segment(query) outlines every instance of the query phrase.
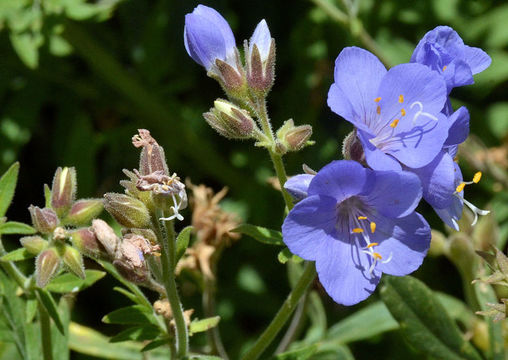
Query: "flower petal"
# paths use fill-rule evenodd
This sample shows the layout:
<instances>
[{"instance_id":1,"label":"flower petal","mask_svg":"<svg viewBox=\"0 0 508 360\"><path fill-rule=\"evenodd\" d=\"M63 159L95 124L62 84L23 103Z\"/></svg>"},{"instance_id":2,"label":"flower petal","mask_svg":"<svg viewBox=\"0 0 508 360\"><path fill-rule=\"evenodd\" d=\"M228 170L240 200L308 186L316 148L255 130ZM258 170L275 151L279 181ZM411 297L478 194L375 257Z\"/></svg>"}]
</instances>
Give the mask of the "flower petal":
<instances>
[{"instance_id":1,"label":"flower petal","mask_svg":"<svg viewBox=\"0 0 508 360\"><path fill-rule=\"evenodd\" d=\"M272 40L270 32L267 23L263 18L258 24L249 42L249 53L252 54L253 46L256 45L260 54L261 61L265 61L268 57L270 50Z\"/></svg>"},{"instance_id":2,"label":"flower petal","mask_svg":"<svg viewBox=\"0 0 508 360\"><path fill-rule=\"evenodd\" d=\"M369 140L375 137L365 132L359 130L357 133L360 140L362 144L366 160L368 164L372 169L377 170L390 170L399 171L403 169L400 164L396 159L391 156L386 154L373 145Z\"/></svg>"},{"instance_id":3,"label":"flower petal","mask_svg":"<svg viewBox=\"0 0 508 360\"><path fill-rule=\"evenodd\" d=\"M466 140L469 134L469 122L470 118L468 110L463 105L451 115L448 119L450 126L447 138L444 145L448 146L460 144Z\"/></svg>"},{"instance_id":4,"label":"flower petal","mask_svg":"<svg viewBox=\"0 0 508 360\"><path fill-rule=\"evenodd\" d=\"M405 171L375 171L375 182L371 192L363 197L368 205L376 209L378 213L391 218L397 218L406 216L414 211L422 196L422 186L419 179L415 174Z\"/></svg>"},{"instance_id":5,"label":"flower petal","mask_svg":"<svg viewBox=\"0 0 508 360\"><path fill-rule=\"evenodd\" d=\"M229 24L222 15L213 8L202 5L198 5L194 10L193 13L200 16L201 18L206 19L213 23L216 28L221 31L225 44L226 48L230 51L236 47L236 43L234 35Z\"/></svg>"},{"instance_id":6,"label":"flower petal","mask_svg":"<svg viewBox=\"0 0 508 360\"><path fill-rule=\"evenodd\" d=\"M481 72L490 66L491 62L490 56L485 53L481 48L471 47L466 45L464 51L464 60L469 66L473 75Z\"/></svg>"},{"instance_id":7,"label":"flower petal","mask_svg":"<svg viewBox=\"0 0 508 360\"><path fill-rule=\"evenodd\" d=\"M357 162L348 160L342 160L340 161L334 161L324 167L315 175L310 184L308 190L308 195L325 195L333 198L338 202L355 195L361 194L368 191L372 185L372 181L374 180L374 176L371 170L365 168Z\"/></svg>"},{"instance_id":8,"label":"flower petal","mask_svg":"<svg viewBox=\"0 0 508 360\"><path fill-rule=\"evenodd\" d=\"M294 208L290 211L282 226L283 240L291 252L307 260L316 260L317 255L320 250L325 247L329 240L333 241L333 237L336 231L335 226L337 221L336 206L336 201L332 197L324 196L310 196L297 203Z\"/></svg>"},{"instance_id":9,"label":"flower petal","mask_svg":"<svg viewBox=\"0 0 508 360\"><path fill-rule=\"evenodd\" d=\"M315 175L305 174L299 174L288 179L284 185L284 187L293 198L294 200L299 201L307 197L307 193L309 185Z\"/></svg>"},{"instance_id":10,"label":"flower petal","mask_svg":"<svg viewBox=\"0 0 508 360\"><path fill-rule=\"evenodd\" d=\"M447 26L438 26L425 34L418 44L413 53L410 61L424 64L422 61L426 54L427 49L424 48L426 44L436 45L443 49L443 51L453 57L462 57L463 55L464 43L456 31ZM424 65L430 65L429 63Z\"/></svg>"},{"instance_id":11,"label":"flower petal","mask_svg":"<svg viewBox=\"0 0 508 360\"><path fill-rule=\"evenodd\" d=\"M384 273L397 276L404 276L416 270L421 265L430 245L431 235L431 230L429 225L423 217L418 213L414 212L407 216L399 219L378 218L376 223L377 225L375 233L371 235L372 239L380 244L374 248L383 258L376 266L378 270ZM391 260L385 263L382 261L390 259Z\"/></svg>"},{"instance_id":12,"label":"flower petal","mask_svg":"<svg viewBox=\"0 0 508 360\"><path fill-rule=\"evenodd\" d=\"M369 297L374 291L380 279L380 274L376 269L370 274L369 269L372 258L358 249L350 239L339 239L341 240L327 241L326 247L322 248L316 261L316 267L319 279L328 294L332 297L335 302L345 305L353 305Z\"/></svg>"},{"instance_id":13,"label":"flower petal","mask_svg":"<svg viewBox=\"0 0 508 360\"><path fill-rule=\"evenodd\" d=\"M451 202L448 207L440 209L434 207L434 210L444 223L451 227L457 231L459 231L459 227L458 222L462 215L463 209L463 199L464 193L463 191L453 196ZM454 168L454 187L458 186L463 180L462 174L459 165L455 162L453 162Z\"/></svg>"}]
</instances>

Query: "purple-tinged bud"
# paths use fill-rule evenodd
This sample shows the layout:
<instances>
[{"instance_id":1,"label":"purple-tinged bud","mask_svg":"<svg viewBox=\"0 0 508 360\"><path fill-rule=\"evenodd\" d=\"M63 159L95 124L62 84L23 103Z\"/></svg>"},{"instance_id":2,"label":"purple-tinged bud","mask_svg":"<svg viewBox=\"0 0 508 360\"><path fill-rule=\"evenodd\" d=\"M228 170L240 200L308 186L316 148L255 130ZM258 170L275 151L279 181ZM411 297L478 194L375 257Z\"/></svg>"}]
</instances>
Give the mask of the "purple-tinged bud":
<instances>
[{"instance_id":1,"label":"purple-tinged bud","mask_svg":"<svg viewBox=\"0 0 508 360\"><path fill-rule=\"evenodd\" d=\"M36 277L36 283L38 287L42 288L46 286L52 278L58 271L60 267L61 263L60 255L56 248L52 247L45 250L39 254L36 260L36 269L35 273Z\"/></svg>"},{"instance_id":2,"label":"purple-tinged bud","mask_svg":"<svg viewBox=\"0 0 508 360\"><path fill-rule=\"evenodd\" d=\"M110 257L114 257L117 252L121 242L120 238L116 235L113 229L104 221L100 219L96 219L92 221L92 229L97 239L102 245L105 249L107 253Z\"/></svg>"},{"instance_id":3,"label":"purple-tinged bud","mask_svg":"<svg viewBox=\"0 0 508 360\"><path fill-rule=\"evenodd\" d=\"M248 112L238 107L226 100L219 99L214 102L215 107L203 115L208 124L222 136L232 139L243 139L252 138L256 125L254 121L248 113Z\"/></svg>"},{"instance_id":4,"label":"purple-tinged bud","mask_svg":"<svg viewBox=\"0 0 508 360\"><path fill-rule=\"evenodd\" d=\"M271 36L269 29L265 20L263 19L257 26L246 48L247 70L247 81L250 88L261 95L264 96L272 87L275 75L274 73L275 69L275 41Z\"/></svg>"},{"instance_id":5,"label":"purple-tinged bud","mask_svg":"<svg viewBox=\"0 0 508 360\"><path fill-rule=\"evenodd\" d=\"M145 253L150 251L150 246L146 240L137 235L132 235L134 236L124 238L122 242L113 264L123 277L132 282L139 284L141 284L147 281L149 277L149 273L144 255Z\"/></svg>"},{"instance_id":6,"label":"purple-tinged bud","mask_svg":"<svg viewBox=\"0 0 508 360\"><path fill-rule=\"evenodd\" d=\"M30 253L32 254L37 255L47 248L48 244L48 241L39 236L25 236L27 237L22 237L20 240L21 245Z\"/></svg>"},{"instance_id":7,"label":"purple-tinged bud","mask_svg":"<svg viewBox=\"0 0 508 360\"><path fill-rule=\"evenodd\" d=\"M70 246L65 245L62 252L62 259L64 263L68 270L74 274L82 279L86 278L83 259L79 251Z\"/></svg>"},{"instance_id":8,"label":"purple-tinged bud","mask_svg":"<svg viewBox=\"0 0 508 360\"><path fill-rule=\"evenodd\" d=\"M69 168L64 166L63 170L60 166L56 171L53 181L52 188L51 206L61 218L65 215L71 207L75 200L77 183L76 176L76 172L74 167Z\"/></svg>"},{"instance_id":9,"label":"purple-tinged bud","mask_svg":"<svg viewBox=\"0 0 508 360\"><path fill-rule=\"evenodd\" d=\"M110 257L104 246L98 240L94 232L87 228L81 228L70 233L70 239L74 247L81 253L89 257L97 259L109 259Z\"/></svg>"},{"instance_id":10,"label":"purple-tinged bud","mask_svg":"<svg viewBox=\"0 0 508 360\"><path fill-rule=\"evenodd\" d=\"M104 195L105 200L104 207L115 219L122 226L129 228L144 228L150 226L150 215L148 209L142 201L123 194L113 193L108 193Z\"/></svg>"},{"instance_id":11,"label":"purple-tinged bud","mask_svg":"<svg viewBox=\"0 0 508 360\"><path fill-rule=\"evenodd\" d=\"M85 199L83 200L79 200L73 204L66 218L65 217L65 222L71 225L77 226L81 226L88 225L90 221L99 215L103 211L104 207L102 199Z\"/></svg>"},{"instance_id":12,"label":"purple-tinged bud","mask_svg":"<svg viewBox=\"0 0 508 360\"><path fill-rule=\"evenodd\" d=\"M342 149L342 153L344 157L344 159L349 160L353 160L363 164L365 164L365 156L362 145L360 141L357 136L356 130L354 130L346 136L343 141Z\"/></svg>"},{"instance_id":13,"label":"purple-tinged bud","mask_svg":"<svg viewBox=\"0 0 508 360\"><path fill-rule=\"evenodd\" d=\"M57 214L52 209L46 208L42 209L38 207L32 205L28 208L31 216L33 226L41 233L46 234L51 234L58 225L59 221Z\"/></svg>"},{"instance_id":14,"label":"purple-tinged bud","mask_svg":"<svg viewBox=\"0 0 508 360\"><path fill-rule=\"evenodd\" d=\"M150 134L149 130L143 129L138 129L139 134L134 135L132 138L133 145L138 148L142 147L141 155L140 157L139 172L143 175L147 175L157 171L162 171L165 175L169 175L169 171L167 165L164 150Z\"/></svg>"},{"instance_id":15,"label":"purple-tinged bud","mask_svg":"<svg viewBox=\"0 0 508 360\"><path fill-rule=\"evenodd\" d=\"M305 125L295 126L293 120L289 118L277 132L277 138L285 147L289 151L298 151L308 145L312 144L314 142L308 142L312 134L312 127L309 125Z\"/></svg>"}]
</instances>

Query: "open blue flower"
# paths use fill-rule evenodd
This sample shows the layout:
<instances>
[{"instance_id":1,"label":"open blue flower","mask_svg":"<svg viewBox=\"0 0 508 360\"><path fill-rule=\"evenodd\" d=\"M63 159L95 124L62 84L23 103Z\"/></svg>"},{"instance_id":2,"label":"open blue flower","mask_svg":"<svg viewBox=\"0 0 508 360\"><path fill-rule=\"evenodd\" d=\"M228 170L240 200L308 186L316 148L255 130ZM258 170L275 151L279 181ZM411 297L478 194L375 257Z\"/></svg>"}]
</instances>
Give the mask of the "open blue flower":
<instances>
[{"instance_id":1,"label":"open blue flower","mask_svg":"<svg viewBox=\"0 0 508 360\"><path fill-rule=\"evenodd\" d=\"M236 67L236 44L233 32L225 19L215 9L202 5L198 5L193 12L185 16L184 41L187 52L192 59L210 71L215 64L217 59L224 61L233 67Z\"/></svg>"},{"instance_id":2,"label":"open blue flower","mask_svg":"<svg viewBox=\"0 0 508 360\"><path fill-rule=\"evenodd\" d=\"M328 294L338 303L346 305L353 305L367 298L375 289L383 273L399 276L406 275L416 270L421 264L430 244L430 227L422 216L414 211L421 198L421 185L416 175L401 171L375 171L362 167L358 162L343 160L330 163L313 176L306 190L304 188L308 178L301 176L288 185L307 193L307 197L297 203L287 216L282 227L283 239L291 252L307 260L315 261L319 278Z\"/></svg>"},{"instance_id":3,"label":"open blue flower","mask_svg":"<svg viewBox=\"0 0 508 360\"><path fill-rule=\"evenodd\" d=\"M368 51L351 46L341 52L335 62L335 81L330 88L328 96L328 104L333 111L353 124L358 129L358 136L363 146L367 163L375 170L401 170L401 163L408 167L419 168L428 164L439 154L448 135L449 123L441 112L447 100L446 85L442 76L436 72L421 64L401 64L387 71L380 61Z\"/></svg>"},{"instance_id":4,"label":"open blue flower","mask_svg":"<svg viewBox=\"0 0 508 360\"><path fill-rule=\"evenodd\" d=\"M456 32L451 28L447 26L439 26L434 29L426 33L420 41L414 51L411 58L411 63L419 63L427 66L443 75L446 81L448 93L455 87L473 84L473 75L485 70L491 64L491 58L484 51L479 48L467 46Z\"/></svg>"}]
</instances>

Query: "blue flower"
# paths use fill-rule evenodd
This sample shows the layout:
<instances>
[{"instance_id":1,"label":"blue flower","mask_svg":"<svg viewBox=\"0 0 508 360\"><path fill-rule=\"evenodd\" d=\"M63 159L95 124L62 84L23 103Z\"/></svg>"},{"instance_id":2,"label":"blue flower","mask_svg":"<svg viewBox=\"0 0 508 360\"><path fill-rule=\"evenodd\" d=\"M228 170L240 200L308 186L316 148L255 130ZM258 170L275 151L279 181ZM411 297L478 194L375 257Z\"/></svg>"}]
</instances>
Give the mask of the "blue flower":
<instances>
[{"instance_id":1,"label":"blue flower","mask_svg":"<svg viewBox=\"0 0 508 360\"><path fill-rule=\"evenodd\" d=\"M353 124L357 129L359 138L363 147L368 165L375 170L401 170L401 164L411 168L420 168L430 163L440 152L448 135L449 122L441 112L447 101L446 83L441 75L421 64L401 64L387 71L380 61L368 51L351 46L341 52L335 62L335 81L328 92L328 105L333 111Z\"/></svg>"},{"instance_id":2,"label":"blue flower","mask_svg":"<svg viewBox=\"0 0 508 360\"><path fill-rule=\"evenodd\" d=\"M193 12L185 16L184 41L187 52L192 59L204 67L209 71L215 66L217 58L236 68L236 42L232 31L226 20L215 10L209 7L202 5L198 5Z\"/></svg>"},{"instance_id":3,"label":"blue flower","mask_svg":"<svg viewBox=\"0 0 508 360\"><path fill-rule=\"evenodd\" d=\"M417 175L401 171L375 171L362 167L358 162L343 160L330 163L313 176L306 190L304 188L308 178L301 177L288 184L291 188L296 187L307 193L307 197L297 203L287 216L282 227L283 239L291 252L307 260L315 261L319 278L328 294L338 303L346 305L353 305L367 298L375 289L383 273L399 276L406 275L416 270L421 264L430 244L430 227L422 216L414 211L421 198L422 189Z\"/></svg>"},{"instance_id":4,"label":"blue flower","mask_svg":"<svg viewBox=\"0 0 508 360\"><path fill-rule=\"evenodd\" d=\"M262 62L266 62L270 54L270 50L272 45L272 39L267 23L263 18L258 24L249 42L249 57L252 57L252 53L255 44L258 49L260 56Z\"/></svg>"},{"instance_id":5,"label":"blue flower","mask_svg":"<svg viewBox=\"0 0 508 360\"><path fill-rule=\"evenodd\" d=\"M456 32L451 28L447 26L439 26L434 29L426 33L420 41L414 51L411 58L411 63L419 63L427 66L443 75L446 81L448 93L455 87L473 84L473 75L479 73L487 68L491 64L491 59L484 51L479 48L467 46Z\"/></svg>"}]
</instances>

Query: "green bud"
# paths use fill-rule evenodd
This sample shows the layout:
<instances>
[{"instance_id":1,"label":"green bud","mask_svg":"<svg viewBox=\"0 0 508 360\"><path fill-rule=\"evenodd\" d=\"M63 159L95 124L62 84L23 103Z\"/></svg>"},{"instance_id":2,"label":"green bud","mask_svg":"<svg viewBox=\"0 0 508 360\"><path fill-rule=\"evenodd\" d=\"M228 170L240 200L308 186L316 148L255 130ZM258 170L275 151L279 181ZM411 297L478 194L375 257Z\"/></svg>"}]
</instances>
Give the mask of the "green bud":
<instances>
[{"instance_id":1,"label":"green bud","mask_svg":"<svg viewBox=\"0 0 508 360\"><path fill-rule=\"evenodd\" d=\"M29 252L32 254L37 255L45 249L46 249L48 245L48 241L39 236L25 236L27 237L22 237L20 240L21 245Z\"/></svg>"},{"instance_id":2,"label":"green bud","mask_svg":"<svg viewBox=\"0 0 508 360\"><path fill-rule=\"evenodd\" d=\"M40 233L47 234L51 234L58 225L59 221L57 214L51 209L47 208L42 209L38 207L32 205L28 208L30 213L33 225Z\"/></svg>"},{"instance_id":3,"label":"green bud","mask_svg":"<svg viewBox=\"0 0 508 360\"><path fill-rule=\"evenodd\" d=\"M124 230L122 230L122 235L132 234L139 235L146 239L150 243L155 245L158 241L156 234L150 229L129 229L128 231Z\"/></svg>"},{"instance_id":4,"label":"green bud","mask_svg":"<svg viewBox=\"0 0 508 360\"><path fill-rule=\"evenodd\" d=\"M108 193L104 195L105 200L104 207L115 219L121 225L128 228L144 228L150 226L150 215L148 209L142 201L123 194L113 193Z\"/></svg>"},{"instance_id":5,"label":"green bud","mask_svg":"<svg viewBox=\"0 0 508 360\"><path fill-rule=\"evenodd\" d=\"M74 247L81 253L92 258L101 259L109 259L108 253L103 245L98 240L94 232L87 228L81 228L70 233L70 239Z\"/></svg>"},{"instance_id":6,"label":"green bud","mask_svg":"<svg viewBox=\"0 0 508 360\"><path fill-rule=\"evenodd\" d=\"M121 240L117 236L112 228L104 221L100 219L96 219L92 221L92 230L100 244L103 246L107 253L110 257L114 257L120 245Z\"/></svg>"},{"instance_id":7,"label":"green bud","mask_svg":"<svg viewBox=\"0 0 508 360\"><path fill-rule=\"evenodd\" d=\"M309 140L312 134L312 127L308 125L295 126L293 119L288 119L283 125L276 133L278 141L289 151L298 151L306 146L311 144Z\"/></svg>"},{"instance_id":8,"label":"green bud","mask_svg":"<svg viewBox=\"0 0 508 360\"><path fill-rule=\"evenodd\" d=\"M82 256L79 251L70 246L65 245L63 249L62 255L62 259L67 268L74 274L79 277L83 279L86 277L85 272L83 260Z\"/></svg>"},{"instance_id":9,"label":"green bud","mask_svg":"<svg viewBox=\"0 0 508 360\"><path fill-rule=\"evenodd\" d=\"M92 219L98 216L102 212L104 207L102 199L85 199L83 200L79 200L73 204L65 220L68 223L75 226L81 226L88 225Z\"/></svg>"},{"instance_id":10,"label":"green bud","mask_svg":"<svg viewBox=\"0 0 508 360\"><path fill-rule=\"evenodd\" d=\"M61 263L60 255L56 248L52 247L45 250L39 254L36 260L36 269L35 273L36 277L36 283L38 287L42 288L46 286L52 278L58 271L60 267Z\"/></svg>"},{"instance_id":11,"label":"green bud","mask_svg":"<svg viewBox=\"0 0 508 360\"><path fill-rule=\"evenodd\" d=\"M246 139L252 137L254 130L256 126L254 121L251 117L248 112L226 100L218 99L214 103L214 107L208 112L203 114L204 118L210 126L220 134L225 137L233 139Z\"/></svg>"},{"instance_id":12,"label":"green bud","mask_svg":"<svg viewBox=\"0 0 508 360\"><path fill-rule=\"evenodd\" d=\"M444 234L436 230L431 230L431 242L428 254L429 256L433 256L435 257L446 254L448 250L448 245L447 240Z\"/></svg>"},{"instance_id":13,"label":"green bud","mask_svg":"<svg viewBox=\"0 0 508 360\"><path fill-rule=\"evenodd\" d=\"M56 172L53 180L52 189L51 206L61 218L68 212L75 200L77 183L76 175L76 171L74 167L69 168L64 166L63 170L60 166Z\"/></svg>"}]
</instances>

